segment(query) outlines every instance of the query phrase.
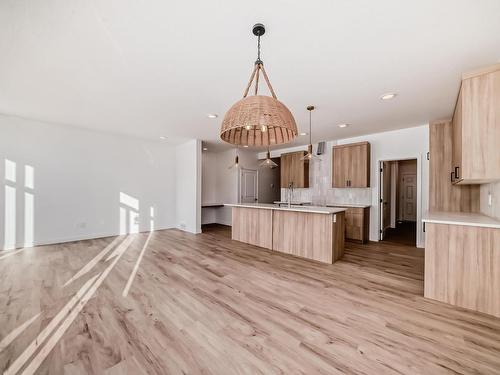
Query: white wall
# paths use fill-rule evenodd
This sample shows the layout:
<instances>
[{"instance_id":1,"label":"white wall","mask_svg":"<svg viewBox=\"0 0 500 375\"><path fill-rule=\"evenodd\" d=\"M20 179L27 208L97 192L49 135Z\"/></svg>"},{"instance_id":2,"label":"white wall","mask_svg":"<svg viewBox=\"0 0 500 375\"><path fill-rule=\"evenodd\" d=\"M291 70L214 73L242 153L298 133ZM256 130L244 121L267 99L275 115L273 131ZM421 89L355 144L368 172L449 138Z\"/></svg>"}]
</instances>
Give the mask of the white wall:
<instances>
[{"instance_id":1,"label":"white wall","mask_svg":"<svg viewBox=\"0 0 500 375\"><path fill-rule=\"evenodd\" d=\"M191 140L175 147L175 175L170 176L174 178L176 186L176 222L179 229L185 230L194 233L201 233L201 204L202 176L201 141L197 140Z\"/></svg>"},{"instance_id":2,"label":"white wall","mask_svg":"<svg viewBox=\"0 0 500 375\"><path fill-rule=\"evenodd\" d=\"M229 169L230 166L234 164L236 154L238 154L241 167L251 169L258 169L257 152L242 149L238 150L234 149L230 149L219 152L213 152L207 151L203 152L203 165L202 202L207 203L237 203L239 195L239 176L240 170L235 168ZM208 208L203 209L202 223L217 223L227 225L231 225L231 207L222 207L214 209Z\"/></svg>"},{"instance_id":3,"label":"white wall","mask_svg":"<svg viewBox=\"0 0 500 375\"><path fill-rule=\"evenodd\" d=\"M236 152L235 148L229 150L217 153L216 157L217 195L217 200L222 203L238 203L238 174L239 170L235 168L229 169L228 167L234 163ZM220 224L231 225L231 207L223 207L216 210L216 222Z\"/></svg>"},{"instance_id":4,"label":"white wall","mask_svg":"<svg viewBox=\"0 0 500 375\"><path fill-rule=\"evenodd\" d=\"M154 220L154 229L172 228L176 225L175 147L165 143L144 141L132 138L98 133L73 127L55 125L0 115L0 228L0 248L21 247L25 245L52 243L114 235L124 231L150 231L150 221ZM5 159L15 163L15 183L5 178ZM32 185L26 180L25 169L29 172L31 166L34 176ZM33 220L30 219L29 200L30 194L33 198ZM14 188L16 196L16 201L6 200L6 194L11 196ZM15 230L15 239L11 239L13 226ZM139 216L136 225L134 216ZM8 162L9 169L14 164ZM31 222L33 233L31 237Z\"/></svg>"},{"instance_id":5,"label":"white wall","mask_svg":"<svg viewBox=\"0 0 500 375\"><path fill-rule=\"evenodd\" d=\"M260 168L258 174L258 201L261 203L272 203L281 199L280 194L281 189L280 186L280 168L278 167L273 169L265 167L266 168Z\"/></svg>"},{"instance_id":6,"label":"white wall","mask_svg":"<svg viewBox=\"0 0 500 375\"><path fill-rule=\"evenodd\" d=\"M202 154L202 203L214 203L218 202L217 197L217 154L213 152L205 151Z\"/></svg>"},{"instance_id":7,"label":"white wall","mask_svg":"<svg viewBox=\"0 0 500 375\"><path fill-rule=\"evenodd\" d=\"M207 203L218 203L217 196L217 162L216 153L208 151L203 151L202 154L202 204ZM202 208L201 224L216 223L216 212L217 208Z\"/></svg>"}]
</instances>

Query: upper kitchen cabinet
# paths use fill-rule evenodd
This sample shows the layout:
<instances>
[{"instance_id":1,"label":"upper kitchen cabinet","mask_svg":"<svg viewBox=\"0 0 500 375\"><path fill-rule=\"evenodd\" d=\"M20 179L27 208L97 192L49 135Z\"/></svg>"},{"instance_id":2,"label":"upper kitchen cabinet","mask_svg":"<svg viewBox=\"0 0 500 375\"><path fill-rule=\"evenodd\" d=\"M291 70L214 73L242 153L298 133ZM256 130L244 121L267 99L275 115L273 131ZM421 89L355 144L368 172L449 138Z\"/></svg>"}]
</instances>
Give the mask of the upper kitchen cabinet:
<instances>
[{"instance_id":1,"label":"upper kitchen cabinet","mask_svg":"<svg viewBox=\"0 0 500 375\"><path fill-rule=\"evenodd\" d=\"M332 154L333 159L332 164L332 186L335 188L365 188L370 186L370 146L369 142L360 142L358 143L334 146Z\"/></svg>"},{"instance_id":2,"label":"upper kitchen cabinet","mask_svg":"<svg viewBox=\"0 0 500 375\"><path fill-rule=\"evenodd\" d=\"M300 160L306 155L306 151L300 151L298 152L287 153L281 155L280 172L281 170L281 188L287 188L292 183L294 188L309 188L309 160Z\"/></svg>"},{"instance_id":3,"label":"upper kitchen cabinet","mask_svg":"<svg viewBox=\"0 0 500 375\"><path fill-rule=\"evenodd\" d=\"M485 183L500 179L500 64L482 70L482 71L464 75L453 117L452 124L453 139L452 148L453 162L451 176L453 182L459 184L478 184Z\"/></svg>"}]
</instances>

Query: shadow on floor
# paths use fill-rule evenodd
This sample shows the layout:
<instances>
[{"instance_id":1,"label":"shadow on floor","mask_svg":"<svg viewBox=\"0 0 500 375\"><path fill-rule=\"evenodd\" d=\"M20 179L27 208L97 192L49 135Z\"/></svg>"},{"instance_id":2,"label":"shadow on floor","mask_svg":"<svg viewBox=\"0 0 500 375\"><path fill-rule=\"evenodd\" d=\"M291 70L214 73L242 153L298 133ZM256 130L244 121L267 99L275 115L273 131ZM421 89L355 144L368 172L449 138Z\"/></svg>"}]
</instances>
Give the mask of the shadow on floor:
<instances>
[{"instance_id":1,"label":"shadow on floor","mask_svg":"<svg viewBox=\"0 0 500 375\"><path fill-rule=\"evenodd\" d=\"M397 222L396 228L390 228L386 230L386 234L383 241L386 242L396 243L404 245L412 246L416 246L416 222L405 221L403 222Z\"/></svg>"}]
</instances>

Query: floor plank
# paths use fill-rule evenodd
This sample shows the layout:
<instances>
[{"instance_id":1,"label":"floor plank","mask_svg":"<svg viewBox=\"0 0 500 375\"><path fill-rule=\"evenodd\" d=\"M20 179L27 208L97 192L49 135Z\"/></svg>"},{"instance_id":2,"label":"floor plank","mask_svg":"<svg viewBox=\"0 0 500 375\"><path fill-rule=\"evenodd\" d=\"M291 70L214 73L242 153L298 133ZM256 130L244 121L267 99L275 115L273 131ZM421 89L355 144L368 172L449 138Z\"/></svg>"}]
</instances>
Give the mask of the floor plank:
<instances>
[{"instance_id":1,"label":"floor plank","mask_svg":"<svg viewBox=\"0 0 500 375\"><path fill-rule=\"evenodd\" d=\"M423 250L392 243L372 243L364 245L347 242L344 259L331 266L301 259L230 240L228 228L214 226L198 236L173 229L153 232L141 259L139 257L149 233L131 234L131 245L120 255L119 246L127 238L108 238L32 248L0 260L0 344L6 337L5 346L0 345L0 371L7 371L28 346L87 282L109 269L109 273L35 371L40 374L343 374L500 374L500 319L423 299ZM121 296L139 259L139 264L127 297ZM37 344L37 352L27 359L22 369L26 369L45 345L45 341ZM122 256L111 269L114 256ZM64 286L75 274L80 276Z\"/></svg>"}]
</instances>

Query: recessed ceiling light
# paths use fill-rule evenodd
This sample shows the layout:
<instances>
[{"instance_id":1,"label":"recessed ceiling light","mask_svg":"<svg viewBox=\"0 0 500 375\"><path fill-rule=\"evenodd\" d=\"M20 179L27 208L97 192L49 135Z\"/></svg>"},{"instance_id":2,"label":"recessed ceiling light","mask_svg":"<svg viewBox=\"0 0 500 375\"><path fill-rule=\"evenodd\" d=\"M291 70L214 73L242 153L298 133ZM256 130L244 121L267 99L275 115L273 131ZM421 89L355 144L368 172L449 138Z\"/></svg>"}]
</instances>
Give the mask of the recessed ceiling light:
<instances>
[{"instance_id":1,"label":"recessed ceiling light","mask_svg":"<svg viewBox=\"0 0 500 375\"><path fill-rule=\"evenodd\" d=\"M207 147L203 147L203 151L207 151L209 149Z\"/></svg>"},{"instance_id":2,"label":"recessed ceiling light","mask_svg":"<svg viewBox=\"0 0 500 375\"><path fill-rule=\"evenodd\" d=\"M302 136L305 136L309 133L303 132L298 135Z\"/></svg>"},{"instance_id":3,"label":"recessed ceiling light","mask_svg":"<svg viewBox=\"0 0 500 375\"><path fill-rule=\"evenodd\" d=\"M219 116L216 114L208 114L207 117L213 119L217 118Z\"/></svg>"},{"instance_id":4,"label":"recessed ceiling light","mask_svg":"<svg viewBox=\"0 0 500 375\"><path fill-rule=\"evenodd\" d=\"M161 136L159 137L161 140L165 140L166 138L166 136Z\"/></svg>"},{"instance_id":5,"label":"recessed ceiling light","mask_svg":"<svg viewBox=\"0 0 500 375\"><path fill-rule=\"evenodd\" d=\"M383 94L380 98L383 100L390 100L396 97L398 95L395 93L385 93L387 94Z\"/></svg>"},{"instance_id":6,"label":"recessed ceiling light","mask_svg":"<svg viewBox=\"0 0 500 375\"><path fill-rule=\"evenodd\" d=\"M343 124L338 124L338 127L341 128L345 128L349 126L349 124L345 123L341 123Z\"/></svg>"}]
</instances>

